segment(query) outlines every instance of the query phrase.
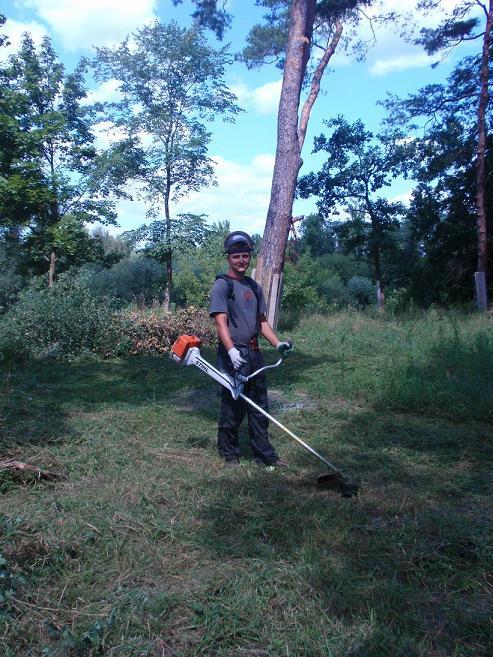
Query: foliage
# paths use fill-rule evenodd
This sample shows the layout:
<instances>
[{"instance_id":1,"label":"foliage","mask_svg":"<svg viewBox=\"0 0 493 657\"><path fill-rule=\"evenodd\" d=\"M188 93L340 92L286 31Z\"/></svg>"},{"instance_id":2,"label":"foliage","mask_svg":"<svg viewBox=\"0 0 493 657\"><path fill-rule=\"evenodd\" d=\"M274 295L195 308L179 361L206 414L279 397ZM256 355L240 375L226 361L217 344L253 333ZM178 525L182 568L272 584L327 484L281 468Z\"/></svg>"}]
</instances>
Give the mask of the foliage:
<instances>
[{"instance_id":1,"label":"foliage","mask_svg":"<svg viewBox=\"0 0 493 657\"><path fill-rule=\"evenodd\" d=\"M216 50L208 45L203 31L196 26L188 30L180 28L175 22L165 25L156 22L137 31L116 48L98 48L95 63L98 80L116 79L119 83L121 100L107 106L107 111L114 124L126 134L133 145L132 149L139 164L133 176L138 182L152 207L150 213L154 220L160 213L164 217L133 232L133 239L146 241L167 264L166 301L168 305L172 287L172 263L176 237L182 235L181 225L186 218L171 218L170 203L213 182L213 163L207 152L210 135L205 123L219 117L230 121L239 110L234 94L228 90L224 82L225 67L231 60L226 48ZM146 135L144 143L141 135Z\"/></svg>"},{"instance_id":2,"label":"foliage","mask_svg":"<svg viewBox=\"0 0 493 657\"><path fill-rule=\"evenodd\" d=\"M1 107L0 138L9 145L2 158L3 175L0 187L0 213L3 223L13 226L26 226L28 230L23 246L35 268L46 272L51 256L51 281L54 275L55 257L58 251L61 256L73 254L78 247L77 241L82 238L83 224L93 222L114 223L116 217L110 191L114 188L109 184L107 173L100 168L101 158L95 147L92 126L95 116L95 109L85 101L87 94L84 84L85 62L78 64L72 73L66 74L48 38L44 38L41 46L37 50L31 37L25 34L18 53L10 57L8 66L2 69L1 81L5 106Z\"/></svg>"},{"instance_id":3,"label":"foliage","mask_svg":"<svg viewBox=\"0 0 493 657\"><path fill-rule=\"evenodd\" d=\"M153 259L141 256L134 255L130 257L122 259L109 268L104 268L100 266L86 266L83 271L87 279L87 284L94 293L102 296L111 297L128 302L134 302L141 306L162 301L162 291L166 275L164 267Z\"/></svg>"},{"instance_id":4,"label":"foliage","mask_svg":"<svg viewBox=\"0 0 493 657\"><path fill-rule=\"evenodd\" d=\"M348 282L347 289L350 299L350 305L360 308L364 308L374 302L376 298L376 292L374 283L367 278L363 278L358 276L353 276Z\"/></svg>"},{"instance_id":5,"label":"foliage","mask_svg":"<svg viewBox=\"0 0 493 657\"><path fill-rule=\"evenodd\" d=\"M390 184L390 179L401 171L410 147L393 135L375 136L359 120L351 125L342 116L325 122L332 131L330 136L321 135L315 138L315 151L327 153L327 159L318 173L311 173L302 177L298 185L301 197L317 196L317 206L322 215L327 217L331 212L345 210L352 215L352 221L347 221L341 228L340 238L345 230L352 230L352 239L345 239L350 250L363 247L373 265L373 273L378 289L382 289L382 254L396 248L395 236L399 217L403 212L402 204L388 201L385 197L377 194Z\"/></svg>"},{"instance_id":6,"label":"foliage","mask_svg":"<svg viewBox=\"0 0 493 657\"><path fill-rule=\"evenodd\" d=\"M224 254L224 239L230 231L230 225L228 221L214 223L208 227L202 242L190 248L181 250L177 256L175 263L175 287L173 299L178 306L194 306L204 308L208 305L210 289L217 274L225 271L227 265Z\"/></svg>"},{"instance_id":7,"label":"foliage","mask_svg":"<svg viewBox=\"0 0 493 657\"><path fill-rule=\"evenodd\" d=\"M122 329L110 300L95 297L83 277L68 273L60 276L57 284L47 289L43 280L41 289L28 288L21 293L17 302L0 320L0 351L2 359L25 358L73 357L91 353L105 356L119 353L126 347L120 340Z\"/></svg>"},{"instance_id":8,"label":"foliage","mask_svg":"<svg viewBox=\"0 0 493 657\"><path fill-rule=\"evenodd\" d=\"M23 277L19 274L17 269L18 259L14 246L13 253L7 241L0 242L0 315L8 308L10 304L14 302L19 291L23 288L24 284Z\"/></svg>"},{"instance_id":9,"label":"foliage","mask_svg":"<svg viewBox=\"0 0 493 657\"><path fill-rule=\"evenodd\" d=\"M413 298L424 304L432 302L442 304L471 302L473 275L477 268L478 246L476 209L477 191L477 120L474 102L478 95L479 61L477 57L467 57L460 61L444 83L426 86L404 99L390 98L384 104L388 112L387 124L393 130L399 125L403 134L412 134L414 153L408 160L409 173L417 182L405 223L408 243L414 251L414 267L409 267L400 285L406 287ZM493 165L491 150L492 138L487 136L485 165L486 169L485 194L486 206L491 207L493 196L490 171ZM488 233L493 230L491 213L487 213L486 226ZM487 252L489 260L493 254L493 246L490 239ZM491 122L491 110L488 108L488 122Z\"/></svg>"},{"instance_id":10,"label":"foliage","mask_svg":"<svg viewBox=\"0 0 493 657\"><path fill-rule=\"evenodd\" d=\"M321 301L312 284L308 272L295 268L291 263L287 262L285 267L284 276L284 287L282 299L282 310L299 310L304 311L317 309L321 306Z\"/></svg>"},{"instance_id":11,"label":"foliage","mask_svg":"<svg viewBox=\"0 0 493 657\"><path fill-rule=\"evenodd\" d=\"M301 233L300 248L302 252L309 251L315 257L321 256L335 251L336 247L336 237L333 223L319 214L311 214L303 219L300 232Z\"/></svg>"}]
</instances>

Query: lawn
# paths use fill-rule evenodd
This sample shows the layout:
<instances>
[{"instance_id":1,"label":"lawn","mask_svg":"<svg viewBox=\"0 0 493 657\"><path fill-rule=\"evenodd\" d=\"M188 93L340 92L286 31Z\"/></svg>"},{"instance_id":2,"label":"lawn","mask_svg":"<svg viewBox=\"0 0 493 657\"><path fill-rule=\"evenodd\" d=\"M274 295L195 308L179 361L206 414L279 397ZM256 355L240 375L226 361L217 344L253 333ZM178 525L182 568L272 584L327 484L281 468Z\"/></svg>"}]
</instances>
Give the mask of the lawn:
<instances>
[{"instance_id":1,"label":"lawn","mask_svg":"<svg viewBox=\"0 0 493 657\"><path fill-rule=\"evenodd\" d=\"M435 313L410 321L384 320L356 313L303 319L292 332L296 352L269 376L272 414L361 482L360 496L348 499L316 488L315 480L324 467L274 427L272 441L291 468L268 473L247 459L239 470L224 469L214 449L218 399L216 385L197 369L180 367L165 357L63 362L53 360L1 366L0 437L2 459L13 458L62 476L52 481L0 469L0 643L4 657L148 656L159 657L485 657L493 654L493 499L493 325L492 318ZM202 351L212 361L212 350Z\"/></svg>"}]
</instances>

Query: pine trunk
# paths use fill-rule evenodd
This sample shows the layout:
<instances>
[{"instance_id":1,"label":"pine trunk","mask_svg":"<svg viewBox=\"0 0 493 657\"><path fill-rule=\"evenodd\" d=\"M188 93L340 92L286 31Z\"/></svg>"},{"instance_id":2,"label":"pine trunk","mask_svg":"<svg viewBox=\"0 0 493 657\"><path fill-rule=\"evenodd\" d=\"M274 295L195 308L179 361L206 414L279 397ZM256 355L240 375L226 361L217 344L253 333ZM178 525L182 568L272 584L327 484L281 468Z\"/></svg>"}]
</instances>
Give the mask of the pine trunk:
<instances>
[{"instance_id":1,"label":"pine trunk","mask_svg":"<svg viewBox=\"0 0 493 657\"><path fill-rule=\"evenodd\" d=\"M50 288L54 285L56 268L56 262L57 258L56 253L56 248L52 247L50 255L49 264L49 272L48 284Z\"/></svg>"},{"instance_id":2,"label":"pine trunk","mask_svg":"<svg viewBox=\"0 0 493 657\"><path fill-rule=\"evenodd\" d=\"M165 311L169 311L172 287L172 256L171 233L171 221L169 205L171 190L171 173L169 169L167 171L167 178L164 202L165 210L165 218L166 232L165 236L166 246L166 273L167 275L162 306Z\"/></svg>"},{"instance_id":3,"label":"pine trunk","mask_svg":"<svg viewBox=\"0 0 493 657\"><path fill-rule=\"evenodd\" d=\"M485 164L486 142L486 122L485 117L489 96L488 92L489 72L489 54L491 42L491 32L493 20L493 0L489 0L489 5L483 41L480 94L477 113L478 119L478 137L476 171L476 200L478 247L478 261L476 277L477 306L479 310L486 311L488 306L487 283L487 239L486 216L485 187L486 181Z\"/></svg>"},{"instance_id":4,"label":"pine trunk","mask_svg":"<svg viewBox=\"0 0 493 657\"><path fill-rule=\"evenodd\" d=\"M298 174L301 164L301 151L298 130L298 114L302 86L310 53L310 48L315 12L315 0L294 0L292 4L284 73L278 114L277 145L270 200L261 251L257 263L255 278L261 284L268 307L268 319L275 327L285 253L292 216L292 210Z\"/></svg>"}]
</instances>

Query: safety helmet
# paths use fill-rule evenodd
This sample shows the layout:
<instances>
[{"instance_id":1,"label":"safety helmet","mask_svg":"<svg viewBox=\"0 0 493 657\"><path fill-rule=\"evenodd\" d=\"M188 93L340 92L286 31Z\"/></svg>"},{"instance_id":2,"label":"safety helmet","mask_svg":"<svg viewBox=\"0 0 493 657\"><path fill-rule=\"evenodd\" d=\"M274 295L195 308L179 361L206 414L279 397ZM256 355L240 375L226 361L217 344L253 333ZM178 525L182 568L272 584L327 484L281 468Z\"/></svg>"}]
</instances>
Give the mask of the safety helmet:
<instances>
[{"instance_id":1,"label":"safety helmet","mask_svg":"<svg viewBox=\"0 0 493 657\"><path fill-rule=\"evenodd\" d=\"M248 252L252 252L254 248L254 243L251 237L246 232L240 231L234 231L225 238L224 245L224 250L226 254Z\"/></svg>"}]
</instances>

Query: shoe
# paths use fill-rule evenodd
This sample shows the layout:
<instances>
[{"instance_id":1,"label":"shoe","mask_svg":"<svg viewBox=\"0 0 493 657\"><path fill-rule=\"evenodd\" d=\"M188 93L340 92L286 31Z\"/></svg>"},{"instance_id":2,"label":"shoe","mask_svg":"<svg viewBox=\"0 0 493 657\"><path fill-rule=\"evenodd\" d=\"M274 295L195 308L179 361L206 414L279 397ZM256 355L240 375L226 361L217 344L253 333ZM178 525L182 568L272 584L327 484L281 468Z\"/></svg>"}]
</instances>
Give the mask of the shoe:
<instances>
[{"instance_id":1,"label":"shoe","mask_svg":"<svg viewBox=\"0 0 493 657\"><path fill-rule=\"evenodd\" d=\"M274 471L278 468L284 469L289 467L287 463L281 459L278 459L277 461L273 463L269 463L265 464L265 469L270 472Z\"/></svg>"},{"instance_id":2,"label":"shoe","mask_svg":"<svg viewBox=\"0 0 493 657\"><path fill-rule=\"evenodd\" d=\"M240 462L239 459L233 459L231 460L225 460L224 464L226 468L231 468L238 467L240 466Z\"/></svg>"}]
</instances>

